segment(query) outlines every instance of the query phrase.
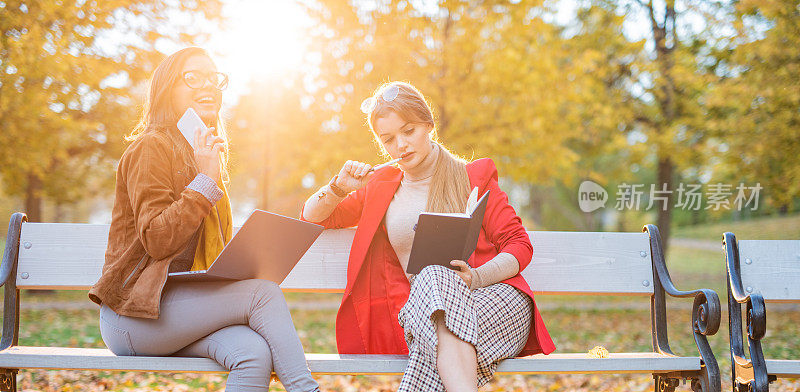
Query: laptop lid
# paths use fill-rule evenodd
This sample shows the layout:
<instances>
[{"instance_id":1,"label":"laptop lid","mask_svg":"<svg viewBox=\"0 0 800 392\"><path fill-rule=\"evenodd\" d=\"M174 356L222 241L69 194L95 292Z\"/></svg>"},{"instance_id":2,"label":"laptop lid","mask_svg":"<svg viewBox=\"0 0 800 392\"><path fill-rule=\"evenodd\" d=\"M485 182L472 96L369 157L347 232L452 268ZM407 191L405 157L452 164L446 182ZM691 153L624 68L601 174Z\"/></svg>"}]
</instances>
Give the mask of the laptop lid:
<instances>
[{"instance_id":1,"label":"laptop lid","mask_svg":"<svg viewBox=\"0 0 800 392\"><path fill-rule=\"evenodd\" d=\"M243 225L208 269L207 276L238 280L245 279L266 279L280 284L318 237L324 228L319 225L261 210L255 209Z\"/></svg>"}]
</instances>

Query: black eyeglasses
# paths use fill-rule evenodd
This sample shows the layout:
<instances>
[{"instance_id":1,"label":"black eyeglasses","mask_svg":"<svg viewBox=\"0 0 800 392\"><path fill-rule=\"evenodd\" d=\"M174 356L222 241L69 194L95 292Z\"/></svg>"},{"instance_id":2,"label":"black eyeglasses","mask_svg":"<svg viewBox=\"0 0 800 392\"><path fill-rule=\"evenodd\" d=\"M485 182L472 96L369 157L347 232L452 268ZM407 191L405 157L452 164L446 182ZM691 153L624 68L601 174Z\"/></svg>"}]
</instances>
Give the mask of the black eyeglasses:
<instances>
[{"instance_id":1,"label":"black eyeglasses","mask_svg":"<svg viewBox=\"0 0 800 392\"><path fill-rule=\"evenodd\" d=\"M183 73L183 82L189 87L193 89L199 89L204 87L206 80L215 88L219 90L224 90L228 85L228 77L226 74L219 72L212 72L208 73L199 71L188 71Z\"/></svg>"}]
</instances>

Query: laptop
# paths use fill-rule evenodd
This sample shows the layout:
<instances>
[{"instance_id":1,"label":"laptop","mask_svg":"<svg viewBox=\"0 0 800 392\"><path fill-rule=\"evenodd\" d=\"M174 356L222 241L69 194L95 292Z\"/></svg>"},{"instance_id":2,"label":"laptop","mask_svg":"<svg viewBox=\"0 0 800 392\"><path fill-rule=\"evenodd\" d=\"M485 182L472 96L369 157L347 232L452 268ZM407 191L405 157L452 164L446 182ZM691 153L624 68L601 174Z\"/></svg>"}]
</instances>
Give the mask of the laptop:
<instances>
[{"instance_id":1,"label":"laptop","mask_svg":"<svg viewBox=\"0 0 800 392\"><path fill-rule=\"evenodd\" d=\"M286 277L322 232L323 226L256 209L251 214L207 270L173 272L168 275L169 281L210 281L256 279L269 280L280 284Z\"/></svg>"}]
</instances>

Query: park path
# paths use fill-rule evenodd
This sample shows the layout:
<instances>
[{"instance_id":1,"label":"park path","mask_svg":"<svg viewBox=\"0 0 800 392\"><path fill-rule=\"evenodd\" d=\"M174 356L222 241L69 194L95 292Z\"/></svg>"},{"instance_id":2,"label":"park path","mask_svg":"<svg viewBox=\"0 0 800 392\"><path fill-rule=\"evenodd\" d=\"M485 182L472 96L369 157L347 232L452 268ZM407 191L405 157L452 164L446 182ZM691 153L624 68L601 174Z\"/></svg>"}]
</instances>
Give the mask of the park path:
<instances>
[{"instance_id":1,"label":"park path","mask_svg":"<svg viewBox=\"0 0 800 392\"><path fill-rule=\"evenodd\" d=\"M705 240L700 239L684 238L672 238L670 240L671 244L669 245L685 248L714 251L721 251L722 244L721 241Z\"/></svg>"}]
</instances>

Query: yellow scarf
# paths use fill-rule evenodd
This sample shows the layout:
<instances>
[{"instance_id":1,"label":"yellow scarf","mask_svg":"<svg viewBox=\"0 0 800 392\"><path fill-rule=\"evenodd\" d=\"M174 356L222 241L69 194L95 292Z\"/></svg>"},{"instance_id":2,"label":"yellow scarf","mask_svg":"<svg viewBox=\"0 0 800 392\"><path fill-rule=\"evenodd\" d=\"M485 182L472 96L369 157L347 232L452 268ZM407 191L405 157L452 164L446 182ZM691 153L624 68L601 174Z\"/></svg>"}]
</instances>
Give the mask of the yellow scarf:
<instances>
[{"instance_id":1,"label":"yellow scarf","mask_svg":"<svg viewBox=\"0 0 800 392\"><path fill-rule=\"evenodd\" d=\"M232 213L231 206L227 190L224 183L218 180L218 185L223 192L223 196L212 209L209 215L205 216L202 226L202 234L199 238L191 270L204 270L208 269L223 249L226 244L231 240L233 234Z\"/></svg>"}]
</instances>

